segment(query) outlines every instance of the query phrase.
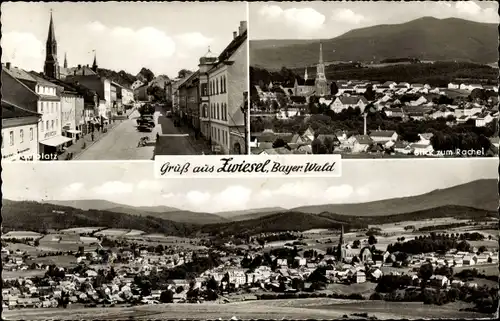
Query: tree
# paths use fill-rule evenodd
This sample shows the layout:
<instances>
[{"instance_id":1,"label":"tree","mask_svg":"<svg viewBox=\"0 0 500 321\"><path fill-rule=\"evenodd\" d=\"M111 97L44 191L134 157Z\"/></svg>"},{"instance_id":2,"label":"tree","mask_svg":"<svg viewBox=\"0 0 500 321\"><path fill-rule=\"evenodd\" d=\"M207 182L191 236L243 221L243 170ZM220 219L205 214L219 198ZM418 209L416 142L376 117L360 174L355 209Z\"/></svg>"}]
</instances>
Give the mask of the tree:
<instances>
[{"instance_id":1,"label":"tree","mask_svg":"<svg viewBox=\"0 0 500 321\"><path fill-rule=\"evenodd\" d=\"M160 298L160 302L165 303L172 303L173 301L174 294L171 290L167 290L162 292L161 293Z\"/></svg>"},{"instance_id":2,"label":"tree","mask_svg":"<svg viewBox=\"0 0 500 321\"><path fill-rule=\"evenodd\" d=\"M368 238L368 242L370 246L371 245L377 244L377 240L375 236L374 235L370 235Z\"/></svg>"},{"instance_id":3,"label":"tree","mask_svg":"<svg viewBox=\"0 0 500 321\"><path fill-rule=\"evenodd\" d=\"M372 101L375 100L375 93L373 89L372 85L368 85L364 94L364 96L368 101Z\"/></svg>"},{"instance_id":4,"label":"tree","mask_svg":"<svg viewBox=\"0 0 500 321\"><path fill-rule=\"evenodd\" d=\"M207 289L214 290L215 292L218 288L218 284L216 280L215 280L214 277L210 278L207 282Z\"/></svg>"},{"instance_id":5,"label":"tree","mask_svg":"<svg viewBox=\"0 0 500 321\"><path fill-rule=\"evenodd\" d=\"M360 240L354 240L353 242L353 246L351 246L355 249L359 248L361 244Z\"/></svg>"},{"instance_id":6,"label":"tree","mask_svg":"<svg viewBox=\"0 0 500 321\"><path fill-rule=\"evenodd\" d=\"M178 73L178 78L182 78L181 79L186 77L190 75L191 73L192 75L192 71L185 69L181 69Z\"/></svg>"},{"instance_id":7,"label":"tree","mask_svg":"<svg viewBox=\"0 0 500 321\"><path fill-rule=\"evenodd\" d=\"M147 83L148 83L154 79L155 77L154 73L150 70L146 68L143 67L139 73L139 74L143 76Z\"/></svg>"},{"instance_id":8,"label":"tree","mask_svg":"<svg viewBox=\"0 0 500 321\"><path fill-rule=\"evenodd\" d=\"M432 275L433 275L434 271L433 267L431 263L426 263L422 265L421 266L419 270L419 276L425 281L429 280Z\"/></svg>"},{"instance_id":9,"label":"tree","mask_svg":"<svg viewBox=\"0 0 500 321\"><path fill-rule=\"evenodd\" d=\"M330 93L332 96L336 95L339 91L338 87L336 83L337 82L332 82L330 86Z\"/></svg>"},{"instance_id":10,"label":"tree","mask_svg":"<svg viewBox=\"0 0 500 321\"><path fill-rule=\"evenodd\" d=\"M273 143L272 147L275 148L285 147L287 145L285 141L281 138L277 138Z\"/></svg>"}]
</instances>

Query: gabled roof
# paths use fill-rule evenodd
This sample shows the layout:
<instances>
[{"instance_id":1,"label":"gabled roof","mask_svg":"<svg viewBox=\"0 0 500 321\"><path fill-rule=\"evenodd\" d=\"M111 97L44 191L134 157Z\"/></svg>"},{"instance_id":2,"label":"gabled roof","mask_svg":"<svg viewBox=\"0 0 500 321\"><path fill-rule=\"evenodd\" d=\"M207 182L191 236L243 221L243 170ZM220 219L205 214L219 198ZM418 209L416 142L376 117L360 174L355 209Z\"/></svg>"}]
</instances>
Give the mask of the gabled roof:
<instances>
[{"instance_id":1,"label":"gabled roof","mask_svg":"<svg viewBox=\"0 0 500 321\"><path fill-rule=\"evenodd\" d=\"M8 69L6 68L2 68L2 71L5 72L9 73L11 75L15 78L19 80L21 80L33 82L37 82L35 78L33 77L27 72L19 68L15 67L12 67Z\"/></svg>"},{"instance_id":2,"label":"gabled roof","mask_svg":"<svg viewBox=\"0 0 500 321\"><path fill-rule=\"evenodd\" d=\"M305 80L301 78L296 78L298 86L315 86L315 80L313 79L309 79Z\"/></svg>"},{"instance_id":3,"label":"gabled roof","mask_svg":"<svg viewBox=\"0 0 500 321\"><path fill-rule=\"evenodd\" d=\"M2 98L1 102L2 112L1 118L4 119L16 118L27 117L39 117L42 115L37 113L23 108L18 106L13 103L7 101Z\"/></svg>"},{"instance_id":4,"label":"gabled roof","mask_svg":"<svg viewBox=\"0 0 500 321\"><path fill-rule=\"evenodd\" d=\"M10 71L3 67L1 75L2 89L2 99L22 108L28 110L37 111L37 103L40 96L25 84L15 77ZM36 80L27 73L24 75L36 82Z\"/></svg>"},{"instance_id":5,"label":"gabled roof","mask_svg":"<svg viewBox=\"0 0 500 321\"><path fill-rule=\"evenodd\" d=\"M340 96L338 98L343 105L352 105L356 104L361 100L366 103L366 98L365 101L362 100L364 97L352 96Z\"/></svg>"},{"instance_id":6,"label":"gabled roof","mask_svg":"<svg viewBox=\"0 0 500 321\"><path fill-rule=\"evenodd\" d=\"M218 62L216 63L212 69L223 63L227 62L230 57L235 53L240 46L244 44L247 38L247 30L244 31L244 32L233 39L229 44L221 53L218 58Z\"/></svg>"},{"instance_id":7,"label":"gabled roof","mask_svg":"<svg viewBox=\"0 0 500 321\"><path fill-rule=\"evenodd\" d=\"M397 132L393 130L374 130L376 131L372 131L369 136L380 137L391 137Z\"/></svg>"},{"instance_id":8,"label":"gabled roof","mask_svg":"<svg viewBox=\"0 0 500 321\"><path fill-rule=\"evenodd\" d=\"M373 142L369 135L356 135L355 137L356 141L360 144L371 144Z\"/></svg>"}]
</instances>

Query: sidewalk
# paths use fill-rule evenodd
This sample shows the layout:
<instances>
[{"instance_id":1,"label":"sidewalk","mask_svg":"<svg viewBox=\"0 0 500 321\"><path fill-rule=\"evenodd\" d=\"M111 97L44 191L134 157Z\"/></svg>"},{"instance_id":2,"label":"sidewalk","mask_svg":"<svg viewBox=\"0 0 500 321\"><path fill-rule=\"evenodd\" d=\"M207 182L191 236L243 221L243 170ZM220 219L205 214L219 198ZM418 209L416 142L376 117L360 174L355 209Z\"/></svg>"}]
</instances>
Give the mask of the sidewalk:
<instances>
[{"instance_id":1,"label":"sidewalk","mask_svg":"<svg viewBox=\"0 0 500 321\"><path fill-rule=\"evenodd\" d=\"M191 145L195 148L201 153L202 151L205 155L209 155L213 154L212 148L208 141L200 135L198 139L195 138L195 133L194 129L190 128L189 128L185 125L181 124L181 126L177 127L180 133L189 135L190 136L186 137L189 141Z\"/></svg>"},{"instance_id":2,"label":"sidewalk","mask_svg":"<svg viewBox=\"0 0 500 321\"><path fill-rule=\"evenodd\" d=\"M73 156L72 159L77 159L78 155L85 151L88 148L99 141L103 137L105 136L112 130L123 122L123 120L118 120L120 121L115 121L107 126L107 132L105 133L95 130L94 133L94 141L92 141L90 133L84 136L80 137L80 139L67 148L64 152L58 156L58 160L66 160L67 155L72 152ZM83 147L85 143L85 149Z\"/></svg>"}]
</instances>

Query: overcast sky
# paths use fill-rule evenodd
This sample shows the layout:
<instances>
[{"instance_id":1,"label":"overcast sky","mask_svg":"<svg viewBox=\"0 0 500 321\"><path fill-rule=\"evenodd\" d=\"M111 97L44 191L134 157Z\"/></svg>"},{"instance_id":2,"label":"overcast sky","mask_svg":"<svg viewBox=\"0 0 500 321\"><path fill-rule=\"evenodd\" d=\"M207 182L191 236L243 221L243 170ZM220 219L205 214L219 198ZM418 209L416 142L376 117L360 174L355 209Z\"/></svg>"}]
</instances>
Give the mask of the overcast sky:
<instances>
[{"instance_id":1,"label":"overcast sky","mask_svg":"<svg viewBox=\"0 0 500 321\"><path fill-rule=\"evenodd\" d=\"M246 179L237 178L227 179L154 179L152 162L76 162L3 163L2 184L3 197L13 200L58 200L101 199L134 206L147 206L164 205L192 211L213 212L278 206L288 208L310 205L341 203L357 203L383 199L423 194L436 189L445 188L484 178L496 179L498 171L498 158L487 159L359 160L342 161L342 178L276 178L262 179L258 178Z\"/></svg>"},{"instance_id":2,"label":"overcast sky","mask_svg":"<svg viewBox=\"0 0 500 321\"><path fill-rule=\"evenodd\" d=\"M415 19L427 16L442 18L456 17L479 22L498 23L498 3L494 1L459 1L455 2L441 1L412 1L390 2L378 1L374 2L370 1L319 1L305 2L250 2L249 7L249 39L318 39L333 38L353 29L382 24L395 24L407 22Z\"/></svg>"},{"instance_id":3,"label":"overcast sky","mask_svg":"<svg viewBox=\"0 0 500 321\"><path fill-rule=\"evenodd\" d=\"M123 70L135 75L144 67L151 69L155 74L166 74L170 77L176 76L178 71L183 68L196 70L199 62L198 58L206 53L209 45L214 53L219 53L232 41L232 32L238 30L239 22L247 19L247 4L242 2L230 3L226 2L214 3L183 3L111 2L107 3L75 2L13 2L1 4L2 38L2 62L10 61L13 65L29 70L42 71L45 57L45 44L47 37L51 8L53 12L59 59L61 66L66 52L69 66L92 64L93 58L92 50L96 50L98 63L100 67L118 71Z\"/></svg>"}]
</instances>

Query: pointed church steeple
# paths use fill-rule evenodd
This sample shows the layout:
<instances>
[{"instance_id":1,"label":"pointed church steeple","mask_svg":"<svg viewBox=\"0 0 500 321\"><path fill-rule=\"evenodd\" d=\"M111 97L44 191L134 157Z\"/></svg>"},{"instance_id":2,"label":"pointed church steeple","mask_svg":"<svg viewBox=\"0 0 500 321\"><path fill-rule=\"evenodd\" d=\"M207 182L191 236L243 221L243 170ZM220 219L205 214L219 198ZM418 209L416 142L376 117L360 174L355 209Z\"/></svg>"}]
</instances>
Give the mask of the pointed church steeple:
<instances>
[{"instance_id":1,"label":"pointed church steeple","mask_svg":"<svg viewBox=\"0 0 500 321\"><path fill-rule=\"evenodd\" d=\"M328 91L328 87L326 78L325 73L325 68L323 60L322 48L322 43L320 40L319 61L317 67L317 69L315 81L315 85L316 95L319 96L324 96L329 94Z\"/></svg>"},{"instance_id":2,"label":"pointed church steeple","mask_svg":"<svg viewBox=\"0 0 500 321\"><path fill-rule=\"evenodd\" d=\"M68 68L67 58L67 54L65 52L64 62L63 66L64 68Z\"/></svg>"},{"instance_id":3,"label":"pointed church steeple","mask_svg":"<svg viewBox=\"0 0 500 321\"><path fill-rule=\"evenodd\" d=\"M92 70L95 72L97 72L98 67L96 57L96 52L94 49L94 58L92 66Z\"/></svg>"},{"instance_id":4,"label":"pointed church steeple","mask_svg":"<svg viewBox=\"0 0 500 321\"><path fill-rule=\"evenodd\" d=\"M57 43L55 35L52 11L51 9L47 41L46 42L46 57L44 67L44 75L57 79L59 79L60 76L59 72L59 68L57 56Z\"/></svg>"}]
</instances>

